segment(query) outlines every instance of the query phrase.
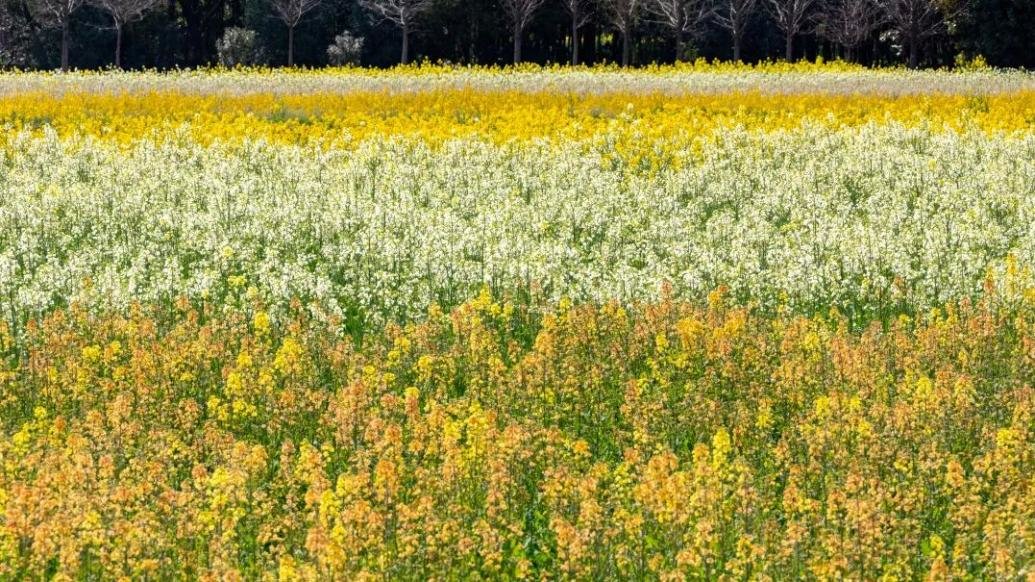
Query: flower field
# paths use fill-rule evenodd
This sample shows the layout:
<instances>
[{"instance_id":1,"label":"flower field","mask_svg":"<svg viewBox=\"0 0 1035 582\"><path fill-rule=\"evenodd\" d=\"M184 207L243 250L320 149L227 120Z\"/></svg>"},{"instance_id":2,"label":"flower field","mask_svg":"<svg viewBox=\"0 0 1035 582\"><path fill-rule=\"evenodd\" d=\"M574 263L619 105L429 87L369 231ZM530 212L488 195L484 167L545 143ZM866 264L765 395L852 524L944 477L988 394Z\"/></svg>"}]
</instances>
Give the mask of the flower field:
<instances>
[{"instance_id":1,"label":"flower field","mask_svg":"<svg viewBox=\"0 0 1035 582\"><path fill-rule=\"evenodd\" d=\"M886 579L1035 579L1035 75L1023 72L866 70L839 64L736 66L695 64L639 70L545 68L270 71L0 75L0 502L0 579Z\"/></svg>"}]
</instances>

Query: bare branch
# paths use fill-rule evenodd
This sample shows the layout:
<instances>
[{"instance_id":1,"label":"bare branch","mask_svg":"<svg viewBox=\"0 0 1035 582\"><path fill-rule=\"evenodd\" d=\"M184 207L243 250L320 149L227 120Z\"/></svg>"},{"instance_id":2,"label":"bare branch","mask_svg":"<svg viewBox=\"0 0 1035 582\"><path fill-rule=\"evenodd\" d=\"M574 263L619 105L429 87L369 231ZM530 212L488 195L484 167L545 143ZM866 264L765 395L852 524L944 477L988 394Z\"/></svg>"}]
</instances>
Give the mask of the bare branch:
<instances>
[{"instance_id":1,"label":"bare branch","mask_svg":"<svg viewBox=\"0 0 1035 582\"><path fill-rule=\"evenodd\" d=\"M563 5L571 20L571 65L579 65L579 30L589 22L592 16L592 7L589 0L561 0Z\"/></svg>"},{"instance_id":2,"label":"bare branch","mask_svg":"<svg viewBox=\"0 0 1035 582\"><path fill-rule=\"evenodd\" d=\"M578 30L585 26L592 18L592 6L589 0L561 0L562 4L572 19L573 30Z\"/></svg>"},{"instance_id":3,"label":"bare branch","mask_svg":"<svg viewBox=\"0 0 1035 582\"><path fill-rule=\"evenodd\" d=\"M124 27L127 24L141 19L152 9L158 4L158 0L94 0L95 4L110 15L117 29Z\"/></svg>"},{"instance_id":4,"label":"bare branch","mask_svg":"<svg viewBox=\"0 0 1035 582\"><path fill-rule=\"evenodd\" d=\"M647 10L656 17L657 22L671 29L688 35L695 36L699 34L701 25L714 16L716 6L705 0L654 0L647 4Z\"/></svg>"},{"instance_id":5,"label":"bare branch","mask_svg":"<svg viewBox=\"0 0 1035 582\"><path fill-rule=\"evenodd\" d=\"M793 60L793 41L795 36L802 32L808 22L809 15L816 0L766 0L766 7L775 25L784 35L786 43L785 57L787 61Z\"/></svg>"},{"instance_id":6,"label":"bare branch","mask_svg":"<svg viewBox=\"0 0 1035 582\"><path fill-rule=\"evenodd\" d=\"M434 0L359 0L360 6L371 12L383 21L388 21L402 28L410 29L418 18L432 7Z\"/></svg>"},{"instance_id":7,"label":"bare branch","mask_svg":"<svg viewBox=\"0 0 1035 582\"><path fill-rule=\"evenodd\" d=\"M642 0L599 0L610 25L616 29L622 36L622 66L629 66L631 59L631 34L639 22L643 5Z\"/></svg>"},{"instance_id":8,"label":"bare branch","mask_svg":"<svg viewBox=\"0 0 1035 582\"><path fill-rule=\"evenodd\" d=\"M629 34L639 21L642 7L642 0L600 0L603 11L610 25L623 34Z\"/></svg>"},{"instance_id":9,"label":"bare branch","mask_svg":"<svg viewBox=\"0 0 1035 582\"><path fill-rule=\"evenodd\" d=\"M72 14L78 10L83 4L83 0L32 0L29 4L30 9L35 17L45 26L55 28L61 28L68 22Z\"/></svg>"},{"instance_id":10,"label":"bare branch","mask_svg":"<svg viewBox=\"0 0 1035 582\"><path fill-rule=\"evenodd\" d=\"M116 33L115 59L114 63L117 68L121 67L122 42L123 32L126 25L141 19L158 4L159 0L92 0L94 4L109 14L112 19Z\"/></svg>"},{"instance_id":11,"label":"bare branch","mask_svg":"<svg viewBox=\"0 0 1035 582\"><path fill-rule=\"evenodd\" d=\"M31 13L44 27L62 29L61 52L61 70L68 70L69 63L70 24L73 14L84 4L84 0L29 0L28 6Z\"/></svg>"},{"instance_id":12,"label":"bare branch","mask_svg":"<svg viewBox=\"0 0 1035 582\"><path fill-rule=\"evenodd\" d=\"M544 0L501 0L501 3L512 26L515 31L524 31L532 19L535 13L543 4Z\"/></svg>"},{"instance_id":13,"label":"bare branch","mask_svg":"<svg viewBox=\"0 0 1035 582\"><path fill-rule=\"evenodd\" d=\"M388 21L399 27L402 33L401 46L401 64L409 63L409 34L415 24L421 16L433 7L434 0L359 0L360 6L371 12L382 21Z\"/></svg>"},{"instance_id":14,"label":"bare branch","mask_svg":"<svg viewBox=\"0 0 1035 582\"><path fill-rule=\"evenodd\" d=\"M730 32L734 46L734 60L739 62L741 58L741 47L743 39L751 18L757 7L757 0L722 0L715 19L718 25Z\"/></svg>"},{"instance_id":15,"label":"bare branch","mask_svg":"<svg viewBox=\"0 0 1035 582\"><path fill-rule=\"evenodd\" d=\"M878 6L874 0L829 0L818 16L815 31L821 36L846 48L849 53L865 41L882 22L880 11Z\"/></svg>"},{"instance_id":16,"label":"bare branch","mask_svg":"<svg viewBox=\"0 0 1035 582\"><path fill-rule=\"evenodd\" d=\"M514 63L519 63L522 57L522 53L521 49L523 32L531 21L535 13L540 7L544 0L501 0L502 5L512 27L513 43L514 53L513 59Z\"/></svg>"},{"instance_id":17,"label":"bare branch","mask_svg":"<svg viewBox=\"0 0 1035 582\"><path fill-rule=\"evenodd\" d=\"M705 22L714 17L715 11L715 5L709 0L650 0L645 7L648 13L652 16L654 21L670 29L681 39L688 36L694 40L698 37Z\"/></svg>"},{"instance_id":18,"label":"bare branch","mask_svg":"<svg viewBox=\"0 0 1035 582\"><path fill-rule=\"evenodd\" d=\"M964 3L943 2L938 0L876 0L885 20L891 29L906 47L909 54L909 66L914 67L918 66L919 46L924 39L947 32L949 23L963 14L965 7Z\"/></svg>"},{"instance_id":19,"label":"bare branch","mask_svg":"<svg viewBox=\"0 0 1035 582\"><path fill-rule=\"evenodd\" d=\"M318 6L322 0L268 0L275 14L284 24L290 28L295 28L306 14Z\"/></svg>"},{"instance_id":20,"label":"bare branch","mask_svg":"<svg viewBox=\"0 0 1035 582\"><path fill-rule=\"evenodd\" d=\"M956 12L956 8L933 0L879 0L878 4L883 12L887 22L893 29L905 32L911 31L920 37L929 37L945 31L947 17Z\"/></svg>"}]
</instances>

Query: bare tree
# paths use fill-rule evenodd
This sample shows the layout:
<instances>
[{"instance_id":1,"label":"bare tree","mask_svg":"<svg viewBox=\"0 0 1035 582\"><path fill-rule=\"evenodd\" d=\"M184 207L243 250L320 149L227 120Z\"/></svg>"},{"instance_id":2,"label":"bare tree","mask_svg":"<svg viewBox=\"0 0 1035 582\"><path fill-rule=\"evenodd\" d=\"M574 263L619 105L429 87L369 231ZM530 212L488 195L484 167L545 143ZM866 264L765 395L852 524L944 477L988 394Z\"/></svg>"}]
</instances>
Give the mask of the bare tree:
<instances>
[{"instance_id":1,"label":"bare tree","mask_svg":"<svg viewBox=\"0 0 1035 582\"><path fill-rule=\"evenodd\" d=\"M671 30L675 38L675 58L677 62L684 58L684 46L687 36L695 41L701 30L701 25L714 16L714 6L711 0L650 0L646 6L647 11L653 15L658 22Z\"/></svg>"},{"instance_id":2,"label":"bare tree","mask_svg":"<svg viewBox=\"0 0 1035 582\"><path fill-rule=\"evenodd\" d=\"M794 39L805 27L808 22L809 14L815 0L767 0L766 6L775 24L785 36L785 60L791 62L794 58Z\"/></svg>"},{"instance_id":3,"label":"bare tree","mask_svg":"<svg viewBox=\"0 0 1035 582\"><path fill-rule=\"evenodd\" d=\"M816 33L839 45L845 49L847 60L852 60L857 47L868 38L881 23L881 15L875 0L828 0L817 18Z\"/></svg>"},{"instance_id":4,"label":"bare tree","mask_svg":"<svg viewBox=\"0 0 1035 582\"><path fill-rule=\"evenodd\" d=\"M107 12L112 19L116 33L115 59L114 63L116 68L121 68L122 45L123 35L126 26L141 19L158 4L158 0L94 0L96 6Z\"/></svg>"},{"instance_id":5,"label":"bare tree","mask_svg":"<svg viewBox=\"0 0 1035 582\"><path fill-rule=\"evenodd\" d=\"M268 0L275 14L288 28L288 47L287 64L289 67L294 65L294 59L293 50L295 29L307 13L319 6L322 0Z\"/></svg>"},{"instance_id":6,"label":"bare tree","mask_svg":"<svg viewBox=\"0 0 1035 582\"><path fill-rule=\"evenodd\" d=\"M358 0L361 6L377 15L381 19L391 22L400 28L402 33L401 50L401 63L406 65L409 61L409 36L419 18L433 6L434 0Z\"/></svg>"},{"instance_id":7,"label":"bare tree","mask_svg":"<svg viewBox=\"0 0 1035 582\"><path fill-rule=\"evenodd\" d=\"M61 51L61 69L66 72L69 67L69 52L71 16L83 5L83 0L33 0L28 4L32 13L43 25L52 28L60 28L62 32Z\"/></svg>"},{"instance_id":8,"label":"bare tree","mask_svg":"<svg viewBox=\"0 0 1035 582\"><path fill-rule=\"evenodd\" d=\"M522 54L522 39L524 31L532 19L535 13L543 3L544 0L502 0L503 6L512 27L513 41L513 62L516 64L521 62Z\"/></svg>"},{"instance_id":9,"label":"bare tree","mask_svg":"<svg viewBox=\"0 0 1035 582\"><path fill-rule=\"evenodd\" d=\"M610 24L622 35L622 66L628 66L631 60L632 34L640 18L642 6L642 0L600 0L602 6Z\"/></svg>"},{"instance_id":10,"label":"bare tree","mask_svg":"<svg viewBox=\"0 0 1035 582\"><path fill-rule=\"evenodd\" d=\"M888 25L896 33L908 52L909 68L917 68L919 64L919 46L924 39L948 31L947 23L952 19L959 16L963 10L963 4L952 4L935 0L876 0Z\"/></svg>"},{"instance_id":11,"label":"bare tree","mask_svg":"<svg viewBox=\"0 0 1035 582\"><path fill-rule=\"evenodd\" d=\"M741 62L741 56L743 39L752 16L757 6L757 0L722 0L721 4L717 13L716 22L731 33L733 44L733 58L735 62Z\"/></svg>"},{"instance_id":12,"label":"bare tree","mask_svg":"<svg viewBox=\"0 0 1035 582\"><path fill-rule=\"evenodd\" d=\"M591 17L591 8L589 0L562 0L564 7L571 18L571 27L572 49L571 64L574 66L579 64L578 37L579 30L588 23Z\"/></svg>"}]
</instances>

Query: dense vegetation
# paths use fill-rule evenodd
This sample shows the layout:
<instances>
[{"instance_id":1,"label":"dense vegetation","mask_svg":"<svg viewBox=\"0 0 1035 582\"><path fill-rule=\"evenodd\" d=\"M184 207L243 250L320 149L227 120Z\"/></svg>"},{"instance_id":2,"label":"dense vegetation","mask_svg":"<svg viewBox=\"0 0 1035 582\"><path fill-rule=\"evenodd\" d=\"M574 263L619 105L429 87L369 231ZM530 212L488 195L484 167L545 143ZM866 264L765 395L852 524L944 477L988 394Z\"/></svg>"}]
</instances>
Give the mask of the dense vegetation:
<instances>
[{"instance_id":1,"label":"dense vegetation","mask_svg":"<svg viewBox=\"0 0 1035 582\"><path fill-rule=\"evenodd\" d=\"M871 69L845 64L692 64L648 68L534 68L261 69L0 74L0 516L0 580L406 580L748 580L1034 580L1035 547L1035 76L1020 71Z\"/></svg>"},{"instance_id":2,"label":"dense vegetation","mask_svg":"<svg viewBox=\"0 0 1035 582\"><path fill-rule=\"evenodd\" d=\"M697 305L668 300L631 306L562 304L533 316L518 304L484 294L447 314L433 306L421 324L373 329L361 346L339 335L339 322L322 323L296 311L276 325L257 303L137 307L121 316L71 309L34 324L21 343L0 328L0 412L6 437L0 440L0 577L19 578L51 573L88 579L169 578L317 580L459 578L556 579L1021 579L1035 564L1035 293L1016 303L996 297L992 280L986 298L851 333L842 316L766 316L729 304L721 291Z\"/></svg>"}]
</instances>

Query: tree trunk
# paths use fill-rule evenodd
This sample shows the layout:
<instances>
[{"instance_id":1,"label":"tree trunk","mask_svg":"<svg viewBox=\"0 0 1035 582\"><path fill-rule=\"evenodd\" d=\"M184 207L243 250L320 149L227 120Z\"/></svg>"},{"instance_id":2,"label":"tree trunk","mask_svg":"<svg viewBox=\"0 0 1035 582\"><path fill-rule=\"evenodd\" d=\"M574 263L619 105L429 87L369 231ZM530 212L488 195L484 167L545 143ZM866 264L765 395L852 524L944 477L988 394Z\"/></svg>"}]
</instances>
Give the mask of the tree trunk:
<instances>
[{"instance_id":1,"label":"tree trunk","mask_svg":"<svg viewBox=\"0 0 1035 582\"><path fill-rule=\"evenodd\" d=\"M229 18L231 23L238 24L242 23L244 19L244 8L242 0L229 0L230 16Z\"/></svg>"},{"instance_id":2,"label":"tree trunk","mask_svg":"<svg viewBox=\"0 0 1035 582\"><path fill-rule=\"evenodd\" d=\"M515 25L513 29L513 64L519 64L522 59L522 31L520 27Z\"/></svg>"},{"instance_id":3,"label":"tree trunk","mask_svg":"<svg viewBox=\"0 0 1035 582\"><path fill-rule=\"evenodd\" d=\"M598 61L600 52L600 38L598 25L594 21L590 21L589 26L587 47L589 51L588 59L584 59L587 63L595 63Z\"/></svg>"},{"instance_id":4,"label":"tree trunk","mask_svg":"<svg viewBox=\"0 0 1035 582\"><path fill-rule=\"evenodd\" d=\"M161 47L160 54L161 64L160 68L167 68L172 66L175 59L174 54L178 44L179 36L178 32L170 27L164 27L161 37ZM176 0L167 0L165 3L166 16L169 22L176 22L177 14L177 4Z\"/></svg>"},{"instance_id":5,"label":"tree trunk","mask_svg":"<svg viewBox=\"0 0 1035 582\"><path fill-rule=\"evenodd\" d=\"M785 41L785 60L789 63L793 61L793 45L794 35L791 33L787 33Z\"/></svg>"},{"instance_id":6,"label":"tree trunk","mask_svg":"<svg viewBox=\"0 0 1035 582\"><path fill-rule=\"evenodd\" d=\"M741 62L741 39L738 35L734 35L733 39L734 43L733 50L733 58L734 62L739 63Z\"/></svg>"},{"instance_id":7,"label":"tree trunk","mask_svg":"<svg viewBox=\"0 0 1035 582\"><path fill-rule=\"evenodd\" d=\"M294 28L294 26L288 26L288 48L287 63L288 67L293 67L294 63L293 54Z\"/></svg>"},{"instance_id":8,"label":"tree trunk","mask_svg":"<svg viewBox=\"0 0 1035 582\"><path fill-rule=\"evenodd\" d=\"M918 40L916 35L911 35L909 39L909 68L913 69L917 69L919 65L919 61Z\"/></svg>"},{"instance_id":9,"label":"tree trunk","mask_svg":"<svg viewBox=\"0 0 1035 582\"><path fill-rule=\"evenodd\" d=\"M577 66L579 62L579 42L577 21L578 19L578 13L572 15L572 47L571 66Z\"/></svg>"},{"instance_id":10,"label":"tree trunk","mask_svg":"<svg viewBox=\"0 0 1035 582\"><path fill-rule=\"evenodd\" d=\"M61 70L67 72L69 69L69 52L70 30L70 16L66 15L62 27L61 63Z\"/></svg>"},{"instance_id":11,"label":"tree trunk","mask_svg":"<svg viewBox=\"0 0 1035 582\"><path fill-rule=\"evenodd\" d=\"M685 57L684 42L683 33L681 29L677 29L675 33L675 62L678 63L683 61Z\"/></svg>"},{"instance_id":12,"label":"tree trunk","mask_svg":"<svg viewBox=\"0 0 1035 582\"><path fill-rule=\"evenodd\" d=\"M122 47L123 29L122 25L116 24L116 37L115 60L115 69L122 69L121 59L122 51Z\"/></svg>"},{"instance_id":13,"label":"tree trunk","mask_svg":"<svg viewBox=\"0 0 1035 582\"><path fill-rule=\"evenodd\" d=\"M631 57L631 50L630 33L627 31L622 33L622 40L623 44L622 51L622 67L628 67L630 63Z\"/></svg>"},{"instance_id":14,"label":"tree trunk","mask_svg":"<svg viewBox=\"0 0 1035 582\"><path fill-rule=\"evenodd\" d=\"M191 66L196 66L201 64L205 58L203 36L203 30L205 26L204 12L198 0L174 0L179 5L186 28L186 42L184 43L187 63ZM171 14L175 13L174 9L170 9Z\"/></svg>"},{"instance_id":15,"label":"tree trunk","mask_svg":"<svg viewBox=\"0 0 1035 582\"><path fill-rule=\"evenodd\" d=\"M409 28L407 24L402 27L402 35L401 58L401 64L406 65L409 61Z\"/></svg>"}]
</instances>

